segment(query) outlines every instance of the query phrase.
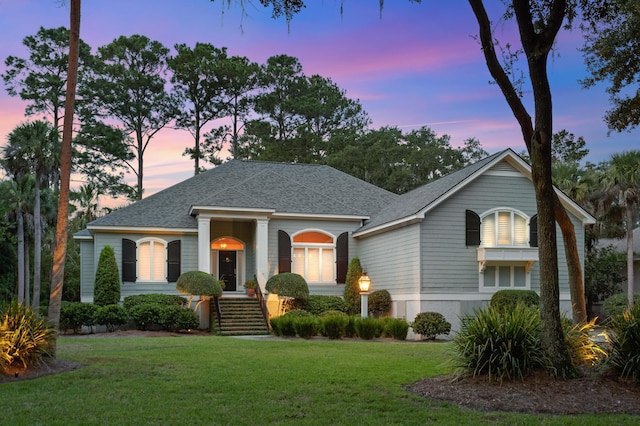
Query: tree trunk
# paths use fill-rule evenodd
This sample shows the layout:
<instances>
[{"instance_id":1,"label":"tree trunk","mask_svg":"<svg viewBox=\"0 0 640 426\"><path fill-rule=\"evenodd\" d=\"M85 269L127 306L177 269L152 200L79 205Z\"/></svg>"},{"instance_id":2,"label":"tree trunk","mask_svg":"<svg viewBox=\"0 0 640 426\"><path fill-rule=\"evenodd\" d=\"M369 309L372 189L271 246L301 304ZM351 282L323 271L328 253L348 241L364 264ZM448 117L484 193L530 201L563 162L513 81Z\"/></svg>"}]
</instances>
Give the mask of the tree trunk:
<instances>
[{"instance_id":1,"label":"tree trunk","mask_svg":"<svg viewBox=\"0 0 640 426\"><path fill-rule=\"evenodd\" d=\"M634 304L634 271L633 260L634 256L633 245L633 209L631 204L627 201L626 206L626 217L627 239L627 267L628 299L628 305L630 311Z\"/></svg>"},{"instance_id":2,"label":"tree trunk","mask_svg":"<svg viewBox=\"0 0 640 426\"><path fill-rule=\"evenodd\" d=\"M19 210L16 215L17 222L18 256L18 287L17 291L18 303L24 303L25 283L25 258L24 235L24 220L21 212Z\"/></svg>"},{"instance_id":3,"label":"tree trunk","mask_svg":"<svg viewBox=\"0 0 640 426\"><path fill-rule=\"evenodd\" d=\"M587 322L587 315L584 285L582 270L582 264L579 255L574 226L565 209L561 204L556 194L554 192L555 198L554 204L556 221L561 229L564 245L566 262L568 270L569 281L569 285L572 307L572 317L575 324Z\"/></svg>"},{"instance_id":4,"label":"tree trunk","mask_svg":"<svg viewBox=\"0 0 640 426\"><path fill-rule=\"evenodd\" d=\"M24 302L25 306L30 306L30 289L31 285L30 284L30 254L28 240L25 235L24 244L25 259L24 266L24 273L25 277L24 290Z\"/></svg>"},{"instance_id":5,"label":"tree trunk","mask_svg":"<svg viewBox=\"0 0 640 426\"><path fill-rule=\"evenodd\" d=\"M34 310L38 309L40 304L41 274L41 247L42 241L41 206L39 176L36 176L35 195L34 218L34 261L33 284L33 299L32 306Z\"/></svg>"},{"instance_id":6,"label":"tree trunk","mask_svg":"<svg viewBox=\"0 0 640 426\"><path fill-rule=\"evenodd\" d=\"M55 238L52 278L48 319L55 329L59 330L60 314L60 307L62 295L67 239L69 195L69 189L71 169L71 149L74 109L78 70L80 21L81 0L70 0L70 24L69 61L66 92L65 109L61 150L60 169L60 190Z\"/></svg>"}]
</instances>

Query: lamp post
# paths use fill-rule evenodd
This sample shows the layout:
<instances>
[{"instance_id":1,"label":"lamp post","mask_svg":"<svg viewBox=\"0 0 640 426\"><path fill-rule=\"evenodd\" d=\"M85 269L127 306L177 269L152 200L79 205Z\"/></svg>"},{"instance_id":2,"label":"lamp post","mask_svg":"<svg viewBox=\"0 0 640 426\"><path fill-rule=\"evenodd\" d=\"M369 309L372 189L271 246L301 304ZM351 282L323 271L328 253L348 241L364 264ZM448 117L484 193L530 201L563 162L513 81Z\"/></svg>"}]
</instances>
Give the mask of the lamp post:
<instances>
[{"instance_id":1,"label":"lamp post","mask_svg":"<svg viewBox=\"0 0 640 426\"><path fill-rule=\"evenodd\" d=\"M361 297L361 318L368 318L368 296L371 283L371 278L364 271L358 281Z\"/></svg>"}]
</instances>

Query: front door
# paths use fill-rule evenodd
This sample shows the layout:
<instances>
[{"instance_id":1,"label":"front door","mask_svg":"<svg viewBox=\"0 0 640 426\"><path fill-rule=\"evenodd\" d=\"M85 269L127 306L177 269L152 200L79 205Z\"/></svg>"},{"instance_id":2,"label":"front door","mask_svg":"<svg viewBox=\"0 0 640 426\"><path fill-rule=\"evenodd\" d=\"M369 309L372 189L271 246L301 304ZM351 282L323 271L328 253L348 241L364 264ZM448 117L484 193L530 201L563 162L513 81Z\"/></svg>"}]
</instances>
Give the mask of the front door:
<instances>
[{"instance_id":1,"label":"front door","mask_svg":"<svg viewBox=\"0 0 640 426\"><path fill-rule=\"evenodd\" d=\"M237 251L219 251L219 256L218 260L219 266L219 279L225 283L224 291L237 291L237 281L236 277L237 273Z\"/></svg>"}]
</instances>

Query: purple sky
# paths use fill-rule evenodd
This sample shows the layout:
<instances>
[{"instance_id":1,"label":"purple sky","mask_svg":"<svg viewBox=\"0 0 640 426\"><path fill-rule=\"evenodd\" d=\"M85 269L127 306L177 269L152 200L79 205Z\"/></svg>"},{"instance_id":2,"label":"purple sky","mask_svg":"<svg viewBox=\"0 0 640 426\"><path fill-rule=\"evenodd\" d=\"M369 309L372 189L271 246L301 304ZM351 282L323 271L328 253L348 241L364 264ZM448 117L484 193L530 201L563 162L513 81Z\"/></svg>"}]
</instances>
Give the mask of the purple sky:
<instances>
[{"instance_id":1,"label":"purple sky","mask_svg":"<svg viewBox=\"0 0 640 426\"><path fill-rule=\"evenodd\" d=\"M518 127L497 86L489 84L490 77L477 42L473 38L477 25L467 1L425 1L419 5L403 0L386 0L381 20L377 1L345 0L343 15L340 15L340 0L308 0L309 6L291 22L289 31L284 19L272 20L270 11L259 6L258 0L242 20L237 7L222 12L226 0L180 0L113 0L107 1L85 0L82 5L81 37L94 50L121 35L142 34L171 48L177 43L207 42L217 47L227 47L230 55L244 56L261 64L272 55L285 54L299 58L306 75L318 74L330 78L352 98L359 99L373 121L372 127L397 126L406 131L426 125L440 135L450 134L454 147L475 136L490 153L510 147L519 152L525 148ZM554 98L554 131L564 129L584 137L590 150L589 161L597 162L609 159L612 153L638 148L637 132L608 135L602 118L609 105L603 85L591 90L581 89L578 80L587 76L581 55L577 49L582 43L580 34L563 32L557 43L557 55L549 61L549 72ZM21 39L37 32L40 27L68 26L69 8L57 0L0 0L0 70L4 71L4 59L9 55L27 57ZM180 154L192 143L187 131L164 130L152 141L145 157L145 196L193 175L192 162ZM0 145L5 143L7 134L24 120L25 102L8 96L3 88L0 92ZM500 40L515 40L513 24L497 23L496 34ZM500 3L492 0L491 16L498 21ZM532 114L531 98L525 92L525 103Z\"/></svg>"}]
</instances>

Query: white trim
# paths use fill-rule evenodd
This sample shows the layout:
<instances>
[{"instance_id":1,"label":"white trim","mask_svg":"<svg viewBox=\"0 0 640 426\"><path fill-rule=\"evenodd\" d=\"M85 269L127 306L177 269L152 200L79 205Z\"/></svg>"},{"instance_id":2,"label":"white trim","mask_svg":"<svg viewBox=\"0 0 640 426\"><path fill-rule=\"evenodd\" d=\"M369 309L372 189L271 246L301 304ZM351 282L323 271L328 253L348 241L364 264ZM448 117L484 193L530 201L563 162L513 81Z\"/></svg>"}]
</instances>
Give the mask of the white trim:
<instances>
[{"instance_id":1,"label":"white trim","mask_svg":"<svg viewBox=\"0 0 640 426\"><path fill-rule=\"evenodd\" d=\"M108 226L88 226L87 228L88 230L108 232L119 233L124 233L125 231L128 233L146 233L169 234L196 234L199 230L192 228L170 228L148 227L132 227L122 226L118 227Z\"/></svg>"},{"instance_id":2,"label":"white trim","mask_svg":"<svg viewBox=\"0 0 640 426\"><path fill-rule=\"evenodd\" d=\"M216 214L213 212L228 212L251 213L255 213L261 215L261 216L268 215L275 213L274 209L249 208L233 207L211 206L203 206L195 205L190 207L189 212L191 216L197 215L201 216L211 214Z\"/></svg>"},{"instance_id":3,"label":"white trim","mask_svg":"<svg viewBox=\"0 0 640 426\"><path fill-rule=\"evenodd\" d=\"M490 301L490 293L479 293L408 293L392 294L392 301L437 301L448 302L471 301ZM570 301L570 293L561 291L559 299L562 301Z\"/></svg>"},{"instance_id":4,"label":"white trim","mask_svg":"<svg viewBox=\"0 0 640 426\"><path fill-rule=\"evenodd\" d=\"M316 219L333 220L358 221L367 220L371 217L367 216L344 215L326 214L312 214L290 213L274 213L272 217L276 218L303 219Z\"/></svg>"},{"instance_id":5,"label":"white trim","mask_svg":"<svg viewBox=\"0 0 640 426\"><path fill-rule=\"evenodd\" d=\"M417 215L408 216L394 221L379 225L375 227L362 231L355 232L351 235L355 238L367 236L372 236L379 233L389 230L395 229L411 225L421 221L424 217L424 215L415 214Z\"/></svg>"}]
</instances>

